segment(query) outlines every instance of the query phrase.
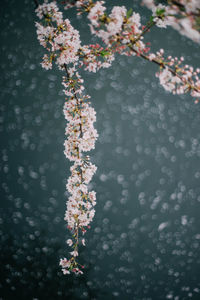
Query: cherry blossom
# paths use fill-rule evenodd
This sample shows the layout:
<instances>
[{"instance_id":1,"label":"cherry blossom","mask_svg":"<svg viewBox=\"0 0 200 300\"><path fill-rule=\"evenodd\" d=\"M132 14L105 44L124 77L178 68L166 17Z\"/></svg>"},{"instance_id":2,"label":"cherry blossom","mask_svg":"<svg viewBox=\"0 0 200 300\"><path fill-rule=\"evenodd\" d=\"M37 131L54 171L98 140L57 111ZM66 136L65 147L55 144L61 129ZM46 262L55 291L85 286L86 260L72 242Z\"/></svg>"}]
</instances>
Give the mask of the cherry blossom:
<instances>
[{"instance_id":1,"label":"cherry blossom","mask_svg":"<svg viewBox=\"0 0 200 300\"><path fill-rule=\"evenodd\" d=\"M95 212L94 208L96 198L94 192L89 192L87 186L91 180L96 170L96 166L91 163L89 157L84 155L83 152L87 152L94 148L95 142L98 136L97 132L93 124L96 120L96 114L94 110L90 105L89 96L81 93L84 92L83 81L77 71L76 74L71 78L67 77L63 76L63 85L65 88L64 93L69 96L66 100L64 107L64 114L67 121L66 132L67 138L64 144L65 148L64 152L67 158L74 162L73 166L70 169L71 175L68 179L66 187L68 191L71 195L66 203L67 207L65 215L65 219L68 224L68 228L73 232L74 242L71 239L67 241L69 247L73 245L74 251L69 253L73 256L70 260L70 265L66 266L62 264L63 269L67 269L78 274L82 273L75 258L78 256L79 230L85 233L87 227L93 219ZM85 245L85 241L81 245Z\"/></svg>"},{"instance_id":2,"label":"cherry blossom","mask_svg":"<svg viewBox=\"0 0 200 300\"><path fill-rule=\"evenodd\" d=\"M67 123L65 129L64 154L72 163L70 170L71 174L67 181L66 186L69 196L66 205L65 219L68 229L72 232L72 237L67 239L66 243L70 248L70 259L60 259L63 274L82 274L84 266L80 265L77 261L80 246L85 246L85 238L81 238L90 226L95 214L96 192L89 189L89 185L97 169L90 159L89 155L85 153L94 149L98 134L94 126L96 119L96 113L90 102L90 96L85 93L84 80L80 77L79 68L83 68L85 71L96 72L100 69L110 67L118 54L138 57L157 65L159 69L156 73L160 83L166 91L176 94L181 94L189 92L197 103L200 96L200 81L199 77L200 69L184 64L184 59L170 56L165 57L165 51L161 49L154 53L150 52L150 43L145 41L144 37L153 26L164 28L170 25L177 29L185 28L184 35L191 35L193 40L200 42L199 33L195 28L196 13L200 8L199 0L179 0L173 5L155 5L153 0L143 0L143 4L152 10L152 16L145 26L141 24L141 17L139 13L128 10L123 6L114 6L109 14L105 6L105 1L81 0L77 1L72 0L65 3L65 9L76 6L78 14L87 13L91 33L100 39L100 43L86 45L82 45L79 33L71 24L70 19L64 19L55 2L50 2L46 0L42 5L37 4L36 14L40 21L36 23L36 29L39 42L46 50L41 63L42 67L47 70L52 68L55 63L61 71L65 73L62 80L63 92L66 98L64 103L63 112ZM181 15L181 19L176 18Z\"/></svg>"},{"instance_id":3,"label":"cherry blossom","mask_svg":"<svg viewBox=\"0 0 200 300\"><path fill-rule=\"evenodd\" d=\"M85 156L84 153L94 148L96 140L98 136L97 132L93 125L96 120L96 113L88 100L90 97L84 93L83 80L77 71L77 66L79 64L79 56L82 55L84 64L87 69L90 64L96 69L103 67L108 67L104 64L112 61L112 55L110 55L108 61L97 62L95 58L98 54L102 54L103 48L95 47L95 51L93 46L85 47L81 47L80 37L78 31L73 28L68 19L64 20L62 15L54 2L49 3L45 2L44 4L37 7L36 12L39 19L45 19L45 26L37 22L36 25L38 38L40 43L49 53L44 55L42 65L43 69L51 69L53 60L58 65L60 69L66 71L66 76L63 77L64 94L67 96L63 111L67 122L65 133L67 137L64 143L66 157L74 163L70 169L71 175L68 180L66 187L68 191L71 195L66 204L67 208L64 218L73 234L73 239L67 239L68 246L72 247L74 251L70 251L71 257L68 261L66 258L59 260L64 274L68 274L73 271L76 274L82 274L81 267L76 260L79 254L78 249L80 232L85 233L87 228L94 217L95 212L94 207L96 203L96 195L94 191L89 191L87 186L91 180L97 168L90 161L89 156ZM85 247L85 239L81 239L81 244Z\"/></svg>"},{"instance_id":4,"label":"cherry blossom","mask_svg":"<svg viewBox=\"0 0 200 300\"><path fill-rule=\"evenodd\" d=\"M168 0L169 5L165 6L165 11L166 19L168 24L167 25L171 26L181 34L186 36L197 43L200 43L199 21L200 13L200 1L198 0L182 0L170 1ZM154 12L156 11L157 7L154 0L143 0L142 3Z\"/></svg>"},{"instance_id":5,"label":"cherry blossom","mask_svg":"<svg viewBox=\"0 0 200 300\"><path fill-rule=\"evenodd\" d=\"M168 7L165 6L161 4L157 5L159 6L154 6L152 9L154 20L157 26L162 28L166 28L169 24L170 26L170 17L168 17L169 13L169 11Z\"/></svg>"}]
</instances>

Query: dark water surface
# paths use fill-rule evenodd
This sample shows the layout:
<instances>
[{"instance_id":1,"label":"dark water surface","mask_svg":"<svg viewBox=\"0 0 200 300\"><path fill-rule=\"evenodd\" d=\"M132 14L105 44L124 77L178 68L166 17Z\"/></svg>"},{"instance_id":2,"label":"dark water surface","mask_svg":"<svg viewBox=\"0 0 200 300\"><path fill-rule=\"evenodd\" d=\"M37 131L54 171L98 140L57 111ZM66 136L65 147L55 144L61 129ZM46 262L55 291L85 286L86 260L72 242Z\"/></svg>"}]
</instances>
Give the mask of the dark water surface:
<instances>
[{"instance_id":1,"label":"dark water surface","mask_svg":"<svg viewBox=\"0 0 200 300\"><path fill-rule=\"evenodd\" d=\"M61 83L62 73L55 69L48 71L41 69L40 62L44 52L37 40L34 25L35 18L33 2L27 0L17 1L2 1L0 14L1 32L1 77L0 81L1 95L0 109L1 155L1 213L0 220L1 260L0 299L27 299L67 299L71 300L84 299L156 300L161 299L200 299L200 151L200 104L196 106L190 96L174 96L167 93L159 85L155 77L156 67L137 58L118 57L112 68L93 74L83 73L87 90L97 112L97 128L100 136L92 153L92 159L99 168L92 182L92 186L97 192L97 203L95 220L86 236L87 246L82 249L80 261L87 266L83 277L63 276L58 265L60 257L68 256L68 249L65 242L70 235L63 220L67 196L65 186L69 173L70 163L64 158L63 149L65 122L62 111L64 100ZM154 50L164 48L173 56L185 56L186 62L195 66L200 66L200 54L199 47L171 29L163 30L153 29L149 36ZM86 43L90 41L89 30L85 18L78 20L72 10L66 13L66 17L71 18L75 27L80 30L82 39ZM149 12L135 1L109 1L109 4L124 4L135 9L147 17Z\"/></svg>"}]
</instances>

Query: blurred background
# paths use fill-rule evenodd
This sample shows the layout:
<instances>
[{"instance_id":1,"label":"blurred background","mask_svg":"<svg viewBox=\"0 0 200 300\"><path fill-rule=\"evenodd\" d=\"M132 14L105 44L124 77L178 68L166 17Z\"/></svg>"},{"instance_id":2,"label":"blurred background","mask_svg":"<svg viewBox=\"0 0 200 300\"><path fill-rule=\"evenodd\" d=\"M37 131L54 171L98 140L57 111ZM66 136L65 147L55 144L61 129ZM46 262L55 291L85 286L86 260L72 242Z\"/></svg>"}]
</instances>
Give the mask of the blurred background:
<instances>
[{"instance_id":1,"label":"blurred background","mask_svg":"<svg viewBox=\"0 0 200 300\"><path fill-rule=\"evenodd\" d=\"M1 160L0 164L1 192L0 238L1 244L0 299L35 299L94 299L146 300L169 299L179 300L188 299L200 299L200 217L200 104L194 104L194 100L188 95L174 96L164 91L155 77L157 67L136 57L117 57L111 68L94 74L82 73L87 91L97 112L96 127L100 136L92 153L92 161L98 166L98 170L92 181L91 187L97 191L96 215L90 229L85 236L87 245L81 249L80 262L86 265L84 276L63 276L59 266L59 258L68 256L69 249L65 240L71 236L63 219L67 197L65 186L69 173L70 163L66 159L63 153L65 122L62 110L64 101L61 83L62 73L56 67L49 71L43 70L40 64L44 51L37 40L34 22L36 21L33 1L27 0L18 1L10 0L2 0L0 14L1 34L1 78L0 125L1 139L0 148ZM185 57L185 63L200 67L200 55L199 46L176 32L170 28L164 29L154 28L146 37L145 41L150 41L154 52L163 47L168 55ZM74 27L79 30L83 43L96 42L90 35L86 17L77 18L74 9L65 12L66 18L70 18ZM108 3L108 9L113 5L124 5L140 13L144 25L151 13L140 5L140 1L128 1L113 0Z\"/></svg>"}]
</instances>

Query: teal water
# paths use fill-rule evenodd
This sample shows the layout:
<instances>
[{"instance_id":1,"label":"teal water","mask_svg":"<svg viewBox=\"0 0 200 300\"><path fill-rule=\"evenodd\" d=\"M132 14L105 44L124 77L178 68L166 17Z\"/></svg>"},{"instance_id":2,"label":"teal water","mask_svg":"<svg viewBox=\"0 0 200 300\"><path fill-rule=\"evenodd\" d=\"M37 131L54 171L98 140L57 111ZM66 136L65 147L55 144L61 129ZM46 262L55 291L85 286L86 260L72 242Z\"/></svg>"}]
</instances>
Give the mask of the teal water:
<instances>
[{"instance_id":1,"label":"teal water","mask_svg":"<svg viewBox=\"0 0 200 300\"><path fill-rule=\"evenodd\" d=\"M68 256L68 249L65 241L70 235L63 220L67 196L65 186L69 173L70 163L65 159L63 148L65 121L62 111L64 100L61 83L62 74L57 70L46 71L41 68L40 63L44 52L36 39L34 7L32 1L9 1L3 0L0 21L1 27L1 77L0 81L1 93L0 112L1 152L1 197L0 236L1 246L0 299L27 299L70 299L127 300L200 299L200 222L199 218L200 206L200 106L195 104L189 95L175 96L166 93L159 85L155 77L156 67L137 58L118 57L111 68L95 74L83 74L87 91L97 112L97 126L99 137L95 149L92 153L92 159L99 168L93 179L91 187L97 191L97 203L95 219L86 236L87 246L82 249L80 259L87 267L83 277L63 276L58 265L60 257ZM184 56L188 64L200 67L200 54L198 46L171 29L164 30L154 29L148 35L154 50L164 48L173 56ZM80 31L83 42L91 42L86 19L78 20L72 10L65 13ZM110 6L113 3L132 7L147 19L150 12L141 6L139 1L109 1Z\"/></svg>"}]
</instances>

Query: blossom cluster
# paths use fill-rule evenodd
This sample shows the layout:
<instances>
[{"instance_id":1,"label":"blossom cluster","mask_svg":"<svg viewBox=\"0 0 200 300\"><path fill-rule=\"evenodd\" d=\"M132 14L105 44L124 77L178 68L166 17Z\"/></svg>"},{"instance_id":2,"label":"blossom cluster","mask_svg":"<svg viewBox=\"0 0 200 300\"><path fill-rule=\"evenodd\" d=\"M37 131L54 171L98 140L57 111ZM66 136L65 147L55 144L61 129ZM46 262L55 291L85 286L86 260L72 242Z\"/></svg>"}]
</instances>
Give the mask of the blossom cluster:
<instances>
[{"instance_id":1,"label":"blossom cluster","mask_svg":"<svg viewBox=\"0 0 200 300\"><path fill-rule=\"evenodd\" d=\"M158 6L154 6L152 9L153 17L155 22L157 26L157 27L164 28L165 28L171 24L171 12L170 7L160 4Z\"/></svg>"},{"instance_id":2,"label":"blossom cluster","mask_svg":"<svg viewBox=\"0 0 200 300\"><path fill-rule=\"evenodd\" d=\"M105 1L97 1L97 2L82 0L75 4L80 10L81 6L83 10L87 7L88 17L90 24L91 33L102 39L107 46L109 51L114 53L116 52L127 55L136 55L153 62L160 66L160 71L155 73L164 89L175 94L181 94L189 92L192 97L200 97L200 80L198 75L199 69L195 70L190 66L183 64L184 59L173 58L170 56L166 59L163 58L164 50L162 49L155 54L146 55L150 49L143 41L143 35L154 25L165 28L166 26L170 25L173 20L174 10L169 6L165 6L161 4L152 6L153 14L151 20L146 26L141 26L140 16L138 13L132 12L132 10L127 11L125 7L114 6L112 9L110 14L107 14L106 9L104 5ZM198 4L191 6L187 6L189 10L194 12L198 5ZM153 0L146 0L149 6L153 3ZM195 102L199 102L197 98Z\"/></svg>"},{"instance_id":3,"label":"blossom cluster","mask_svg":"<svg viewBox=\"0 0 200 300\"><path fill-rule=\"evenodd\" d=\"M181 34L186 36L194 41L198 43L200 43L200 29L199 25L200 11L200 1L198 0L182 0L170 1L168 0L169 5L168 5L164 7L165 10L166 20L168 24L166 24L171 26ZM154 0L143 0L142 3L146 6L153 11L154 14L157 9L157 7Z\"/></svg>"},{"instance_id":4,"label":"blossom cluster","mask_svg":"<svg viewBox=\"0 0 200 300\"><path fill-rule=\"evenodd\" d=\"M127 11L126 6L114 6L110 14L107 14L105 5L105 1L98 1L94 2L91 0L81 0L76 2L72 1L67 1L66 9L74 5L78 8L78 15L85 11L88 12L88 17L90 24L91 33L95 35L100 38L106 45L110 49L110 53L119 52L117 53L123 54L130 55L130 51L133 56L134 54L127 45L131 42L134 47L141 51L147 51L146 47L142 41L142 30L140 18L139 14L134 12L131 10Z\"/></svg>"},{"instance_id":5,"label":"blossom cluster","mask_svg":"<svg viewBox=\"0 0 200 300\"><path fill-rule=\"evenodd\" d=\"M54 60L62 70L64 64L75 63L79 58L77 54L80 47L80 37L78 31L73 28L68 19L63 20L63 16L61 12L58 11L58 8L54 1L49 3L44 3L43 5L39 5L37 9L36 8L36 13L39 19L45 20L44 25L40 23L36 22L37 34L40 44L48 50L49 54L45 54L43 58L42 66L46 69L52 69L52 61Z\"/></svg>"},{"instance_id":6,"label":"blossom cluster","mask_svg":"<svg viewBox=\"0 0 200 300\"><path fill-rule=\"evenodd\" d=\"M63 70L67 73L63 78L64 93L67 97L63 109L66 120L68 121L65 133L67 137L64 144L65 148L64 152L66 157L74 163L70 169L71 175L68 179L66 187L70 195L66 205L67 207L65 215L65 219L72 233L73 239L68 239L67 244L72 248L71 257L68 261L66 258L59 260L64 274L74 273L81 274L83 267L75 260L79 253L78 249L80 242L85 246L85 239L80 239L80 233L84 234L94 216L95 212L94 207L96 203L96 192L88 190L88 185L96 171L96 166L91 163L89 156L83 154L94 148L96 140L98 136L97 132L93 125L96 120L96 112L91 106L89 100L90 97L84 93L83 79L80 76L77 70L78 66L84 65L86 69L94 71L102 67L108 67L114 56L107 54L108 58L98 62L95 58L106 51L101 47L92 45L81 47L80 37L78 31L73 28L68 19L63 20L62 12L60 13L55 2L48 3L47 1L43 4L38 6L36 10L36 14L43 23L36 22L38 39L40 43L49 53L44 55L42 65L43 68L48 69L52 68L53 59L62 71ZM80 62L80 56L82 56L82 61Z\"/></svg>"},{"instance_id":7,"label":"blossom cluster","mask_svg":"<svg viewBox=\"0 0 200 300\"><path fill-rule=\"evenodd\" d=\"M173 58L170 55L166 60L163 56L164 50L162 49L155 54L146 55L150 48L147 47L143 41L143 35L151 26L156 25L164 28L172 23L173 15L172 7L160 4L152 7L153 13L151 21L146 26L142 26L140 20L140 14L131 11L127 11L125 7L114 6L110 14L106 14L106 9L104 5L104 1L97 1L92 6L90 0L88 8L89 11L88 16L90 23L91 32L102 39L113 52L117 51L121 54L132 55L137 55L155 63L160 66L160 70L155 74L159 79L160 83L164 88L166 90L175 94L182 94L190 91L192 97L200 97L200 80L198 75L199 69L195 70L191 66L183 64L184 58L178 59L177 57Z\"/></svg>"},{"instance_id":8,"label":"blossom cluster","mask_svg":"<svg viewBox=\"0 0 200 300\"><path fill-rule=\"evenodd\" d=\"M91 72L96 72L100 69L102 68L106 68L110 67L115 58L114 54L110 49L101 47L98 43L97 44L85 45L80 48L80 57L79 64L84 67L84 70Z\"/></svg>"},{"instance_id":9,"label":"blossom cluster","mask_svg":"<svg viewBox=\"0 0 200 300\"><path fill-rule=\"evenodd\" d=\"M79 14L85 11L90 22L91 33L103 41L103 46L98 44L81 45L79 32L73 27L68 19L64 19L62 14L54 1L49 3L45 0L44 4L37 6L36 13L41 22L36 22L38 40L47 51L43 58L42 67L48 70L52 68L52 62L56 63L60 69L66 73L62 82L66 99L63 110L67 123L65 132L66 137L64 154L73 164L70 169L71 175L68 179L66 188L70 196L67 202L67 207L65 215L65 219L72 234L72 239L67 240L68 247L72 247L70 259L61 259L60 264L64 274L74 273L81 274L83 267L76 260L79 253L79 244L85 245L85 240L80 235L85 233L95 214L96 192L88 190L88 186L96 170L96 166L91 163L89 156L84 153L94 149L98 135L94 125L96 114L89 101L89 96L84 93L83 81L77 70L81 67L90 72L95 72L102 68L110 67L117 53L125 55L135 55L158 65L159 69L156 75L164 89L175 94L190 92L192 97L200 97L200 81L199 77L200 69L194 70L191 66L183 64L184 59L173 58L169 56L165 59L163 49L155 53L149 53L149 43L144 43L144 35L155 25L164 28L169 25L175 24L177 11L176 6L165 6L161 5L155 6L153 0L142 0L153 10L153 14L146 26L142 26L140 15L122 6L114 6L108 15L104 1L82 0L69 0L64 8L76 6ZM177 0L185 9L185 16L190 13L192 21L195 9L200 9L198 0Z\"/></svg>"},{"instance_id":10,"label":"blossom cluster","mask_svg":"<svg viewBox=\"0 0 200 300\"><path fill-rule=\"evenodd\" d=\"M101 68L108 68L111 64L114 59L114 55L110 52L103 48L98 45L89 45L81 46L80 36L78 31L73 27L68 19L63 20L63 16L61 12L58 11L58 8L55 2L46 3L39 5L36 11L37 16L45 23L36 22L37 33L38 39L41 45L49 51L43 57L42 67L48 70L52 68L52 63L54 60L61 70L64 69L64 65L73 64L78 68L78 66L84 66L84 69L90 71L95 72Z\"/></svg>"},{"instance_id":11,"label":"blossom cluster","mask_svg":"<svg viewBox=\"0 0 200 300\"><path fill-rule=\"evenodd\" d=\"M164 50L160 48L160 51L157 51L156 54L151 53L148 57L149 59L159 63L160 65L160 70L156 73L156 77L158 77L161 85L165 88L164 89L175 94L183 94L190 91L192 97L196 97L200 98L200 79L198 75L200 73L200 69L198 67L196 70L191 66L183 64L184 60L184 56L179 59L177 57L173 58L172 56L164 57Z\"/></svg>"},{"instance_id":12,"label":"blossom cluster","mask_svg":"<svg viewBox=\"0 0 200 300\"><path fill-rule=\"evenodd\" d=\"M69 274L71 271L77 274L81 274L82 272L79 265L76 261L76 256L78 256L79 232L80 231L84 234L86 230L93 218L95 213L94 207L96 203L96 193L93 191L88 191L88 185L96 171L96 166L91 163L89 157L82 154L94 148L95 142L98 136L97 132L93 124L96 120L96 114L94 110L90 105L89 96L83 94L84 87L83 85L83 79L81 79L77 71L73 77L63 77L64 92L68 97L63 109L66 120L68 121L65 133L67 136L65 143L65 154L68 159L74 162L73 166L70 168L71 174L66 185L67 191L71 194L67 202L67 209L65 215L65 220L67 221L68 227L73 233L73 240L68 240L67 244L73 248L71 260L61 259L60 262L64 274ZM81 244L85 245L85 240L83 239Z\"/></svg>"},{"instance_id":13,"label":"blossom cluster","mask_svg":"<svg viewBox=\"0 0 200 300\"><path fill-rule=\"evenodd\" d=\"M128 47L129 43L135 41L132 45L140 51L145 51L145 45L142 41L142 31L140 19L140 15L137 13L128 10L123 6L114 6L110 14L106 15L106 8L104 5L105 1L98 1L93 5L88 14L88 18L90 21L90 25L91 33L102 39L105 44L112 49L113 52L117 52L123 54L130 55L130 48Z\"/></svg>"}]
</instances>

